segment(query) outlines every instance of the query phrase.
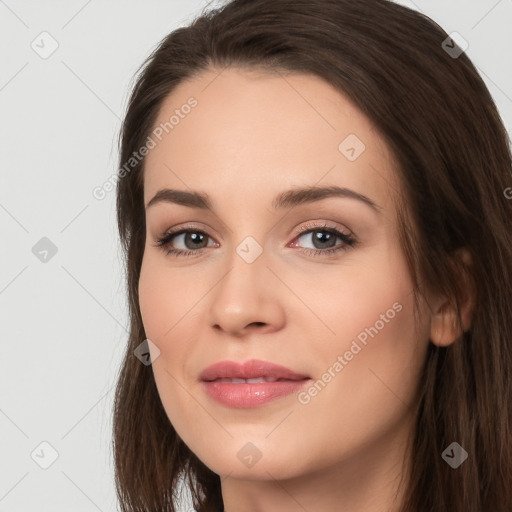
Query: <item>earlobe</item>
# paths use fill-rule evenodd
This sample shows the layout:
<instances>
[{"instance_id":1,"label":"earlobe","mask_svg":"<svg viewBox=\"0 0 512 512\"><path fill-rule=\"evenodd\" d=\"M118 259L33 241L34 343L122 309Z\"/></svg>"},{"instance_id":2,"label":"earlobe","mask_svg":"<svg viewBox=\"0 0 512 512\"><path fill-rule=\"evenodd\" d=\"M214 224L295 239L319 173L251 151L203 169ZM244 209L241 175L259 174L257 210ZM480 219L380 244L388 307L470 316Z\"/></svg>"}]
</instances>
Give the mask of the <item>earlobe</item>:
<instances>
[{"instance_id":1,"label":"earlobe","mask_svg":"<svg viewBox=\"0 0 512 512\"><path fill-rule=\"evenodd\" d=\"M433 315L431 319L431 326L430 339L435 345L445 347L455 342L461 336L462 332L457 323L456 313L456 309L454 305L445 301Z\"/></svg>"},{"instance_id":2,"label":"earlobe","mask_svg":"<svg viewBox=\"0 0 512 512\"><path fill-rule=\"evenodd\" d=\"M452 300L445 298L437 303L432 313L430 339L434 345L445 347L453 343L459 339L462 334L470 329L471 323L476 297L474 283L471 273L472 259L470 253L465 249L459 249L455 254L455 259L458 260L459 278L458 284L459 294L458 298L462 325L462 330L459 323L456 305Z\"/></svg>"}]
</instances>

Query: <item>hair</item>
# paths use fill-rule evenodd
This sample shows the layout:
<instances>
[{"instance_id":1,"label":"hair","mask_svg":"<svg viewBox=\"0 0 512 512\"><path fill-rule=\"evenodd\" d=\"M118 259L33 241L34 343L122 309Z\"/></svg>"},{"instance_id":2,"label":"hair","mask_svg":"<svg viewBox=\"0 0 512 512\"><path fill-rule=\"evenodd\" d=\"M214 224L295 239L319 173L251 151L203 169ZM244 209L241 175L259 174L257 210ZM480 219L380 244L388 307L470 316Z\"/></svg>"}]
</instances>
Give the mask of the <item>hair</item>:
<instances>
[{"instance_id":1,"label":"hair","mask_svg":"<svg viewBox=\"0 0 512 512\"><path fill-rule=\"evenodd\" d=\"M429 342L418 390L415 427L411 437L411 460L401 512L503 512L512 510L512 312L512 202L504 191L511 185L512 163L510 139L487 87L465 52L455 58L442 48L448 34L428 16L386 0L233 0L219 8L204 11L187 26L178 28L165 37L138 69L120 134L120 168L143 146L153 127L163 102L177 85L205 71L235 67L277 73L298 73L318 76L347 96L374 125L394 156L400 191L396 204L400 242L414 286L415 314L419 296L427 289L443 293L456 308L461 328L460 304L464 293L460 283L470 280L476 295L471 326L450 346L442 347ZM126 174L120 170L117 185L117 218L124 259L130 320L129 338L117 383L113 415L113 446L116 491L123 512L174 512L181 482L188 483L196 512L223 511L220 477L203 464L178 436L162 406L151 367L143 365L132 353L146 338L139 308L138 285L146 237L143 193L144 161L142 157ZM452 469L441 457L442 452L456 440L470 455L457 469ZM456 257L461 248L470 253L470 263Z\"/></svg>"}]
</instances>

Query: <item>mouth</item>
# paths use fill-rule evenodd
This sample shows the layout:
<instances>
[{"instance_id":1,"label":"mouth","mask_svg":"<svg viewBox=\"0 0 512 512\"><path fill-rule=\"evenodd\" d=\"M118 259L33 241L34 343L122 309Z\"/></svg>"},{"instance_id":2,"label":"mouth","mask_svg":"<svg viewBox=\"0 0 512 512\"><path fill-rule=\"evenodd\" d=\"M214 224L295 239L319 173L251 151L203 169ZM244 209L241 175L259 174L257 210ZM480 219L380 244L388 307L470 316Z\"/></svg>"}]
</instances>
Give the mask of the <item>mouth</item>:
<instances>
[{"instance_id":1,"label":"mouth","mask_svg":"<svg viewBox=\"0 0 512 512\"><path fill-rule=\"evenodd\" d=\"M251 360L242 364L231 361L222 361L207 368L200 374L200 380L207 395L218 403L231 408L253 408L262 406L272 401L288 396L301 390L307 382L311 380L309 376L295 372L283 366L259 360Z\"/></svg>"}]
</instances>

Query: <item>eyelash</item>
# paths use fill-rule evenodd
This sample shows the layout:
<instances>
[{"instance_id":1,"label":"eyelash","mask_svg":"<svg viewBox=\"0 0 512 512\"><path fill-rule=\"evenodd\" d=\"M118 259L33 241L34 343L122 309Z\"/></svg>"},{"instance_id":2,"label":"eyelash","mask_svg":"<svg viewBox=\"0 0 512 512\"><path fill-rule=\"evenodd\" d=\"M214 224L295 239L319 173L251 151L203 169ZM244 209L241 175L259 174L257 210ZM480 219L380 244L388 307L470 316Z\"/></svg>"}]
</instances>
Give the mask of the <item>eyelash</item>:
<instances>
[{"instance_id":1,"label":"eyelash","mask_svg":"<svg viewBox=\"0 0 512 512\"><path fill-rule=\"evenodd\" d=\"M333 248L323 250L306 248L300 251L309 256L315 256L319 255L326 257L353 247L358 243L356 239L353 235L345 233L333 226L326 224L321 225L306 225L300 229L294 240L312 232L325 232L334 235L342 240L344 243ZM170 246L171 241L177 236L186 233L194 233L204 235L209 238L209 235L203 231L192 227L186 227L176 230L167 232L161 237L157 239L154 247L159 247L168 255L172 255L177 257L182 256L194 256L202 253L205 248L194 250L187 250L175 249Z\"/></svg>"}]
</instances>

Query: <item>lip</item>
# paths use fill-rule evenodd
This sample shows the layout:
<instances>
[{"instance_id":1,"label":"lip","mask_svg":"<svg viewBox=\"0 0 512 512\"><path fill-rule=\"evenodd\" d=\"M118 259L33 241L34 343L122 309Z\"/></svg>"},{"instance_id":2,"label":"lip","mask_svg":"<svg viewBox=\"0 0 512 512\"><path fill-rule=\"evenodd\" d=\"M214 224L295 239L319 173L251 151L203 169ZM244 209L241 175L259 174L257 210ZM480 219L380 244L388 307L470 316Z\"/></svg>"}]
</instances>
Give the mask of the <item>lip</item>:
<instances>
[{"instance_id":1,"label":"lip","mask_svg":"<svg viewBox=\"0 0 512 512\"><path fill-rule=\"evenodd\" d=\"M295 372L286 367L265 361L255 359L240 363L229 361L221 361L206 368L199 376L205 391L212 399L226 406L236 408L250 408L262 406L272 401L299 391L311 378L306 375ZM220 382L215 379L251 379L260 377L275 379L280 379L273 382L249 383L240 383Z\"/></svg>"},{"instance_id":2,"label":"lip","mask_svg":"<svg viewBox=\"0 0 512 512\"><path fill-rule=\"evenodd\" d=\"M295 380L302 380L309 377L308 375L296 373L290 369L283 366L266 361L256 359L252 359L242 363L238 363L234 361L220 361L208 367L200 374L199 379L203 381L211 381L221 378L233 378L246 379L262 377L266 377L278 379Z\"/></svg>"}]
</instances>

